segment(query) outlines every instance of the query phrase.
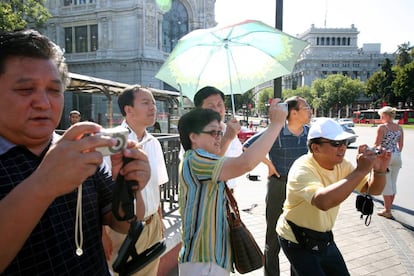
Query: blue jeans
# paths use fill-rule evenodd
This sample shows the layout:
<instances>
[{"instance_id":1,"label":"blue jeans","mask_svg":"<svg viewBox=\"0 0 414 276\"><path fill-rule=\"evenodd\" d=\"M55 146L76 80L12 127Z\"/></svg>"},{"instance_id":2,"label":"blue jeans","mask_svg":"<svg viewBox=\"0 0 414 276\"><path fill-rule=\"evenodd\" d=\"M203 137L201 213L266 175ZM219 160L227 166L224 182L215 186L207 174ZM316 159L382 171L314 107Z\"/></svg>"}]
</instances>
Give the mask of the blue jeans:
<instances>
[{"instance_id":1,"label":"blue jeans","mask_svg":"<svg viewBox=\"0 0 414 276\"><path fill-rule=\"evenodd\" d=\"M304 249L300 245L287 240L279 236L278 235L279 242L283 250L291 265L294 274L291 275L302 276L314 275L317 276L333 275L332 276L350 275L343 258L334 241L325 250L321 251Z\"/></svg>"}]
</instances>

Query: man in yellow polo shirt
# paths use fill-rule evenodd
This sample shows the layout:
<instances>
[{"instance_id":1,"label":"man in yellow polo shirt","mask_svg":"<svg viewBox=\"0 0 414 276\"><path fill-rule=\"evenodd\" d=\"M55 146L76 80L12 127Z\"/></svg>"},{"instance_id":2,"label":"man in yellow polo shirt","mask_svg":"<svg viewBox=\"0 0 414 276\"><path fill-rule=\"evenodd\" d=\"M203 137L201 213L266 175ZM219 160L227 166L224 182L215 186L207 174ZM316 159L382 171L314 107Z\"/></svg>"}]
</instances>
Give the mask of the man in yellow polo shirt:
<instances>
[{"instance_id":1,"label":"man in yellow polo shirt","mask_svg":"<svg viewBox=\"0 0 414 276\"><path fill-rule=\"evenodd\" d=\"M319 120L311 126L308 136L308 143L309 153L297 159L293 164L288 175L287 192L282 214L279 218L276 229L281 247L291 264L294 275L349 275L345 262L333 239L332 229L336 220L340 204L355 190L376 195L381 194L385 184L385 174L390 158L390 153L383 151L379 156L366 145L359 146L358 151L356 169L350 162L344 158L349 139L355 136L344 131L340 125L330 118L324 118Z\"/></svg>"}]
</instances>

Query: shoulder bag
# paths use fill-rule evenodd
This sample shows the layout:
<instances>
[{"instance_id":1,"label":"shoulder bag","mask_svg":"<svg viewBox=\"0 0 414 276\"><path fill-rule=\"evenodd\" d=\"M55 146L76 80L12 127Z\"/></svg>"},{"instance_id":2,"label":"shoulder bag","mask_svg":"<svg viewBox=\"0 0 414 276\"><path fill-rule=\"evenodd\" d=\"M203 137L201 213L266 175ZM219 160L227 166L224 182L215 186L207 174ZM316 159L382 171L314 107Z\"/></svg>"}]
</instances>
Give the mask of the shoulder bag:
<instances>
[{"instance_id":1,"label":"shoulder bag","mask_svg":"<svg viewBox=\"0 0 414 276\"><path fill-rule=\"evenodd\" d=\"M264 265L264 255L250 232L241 220L237 203L229 188L225 185L227 200L227 217L230 229L230 237L235 267L239 273L244 274L260 268Z\"/></svg>"}]
</instances>

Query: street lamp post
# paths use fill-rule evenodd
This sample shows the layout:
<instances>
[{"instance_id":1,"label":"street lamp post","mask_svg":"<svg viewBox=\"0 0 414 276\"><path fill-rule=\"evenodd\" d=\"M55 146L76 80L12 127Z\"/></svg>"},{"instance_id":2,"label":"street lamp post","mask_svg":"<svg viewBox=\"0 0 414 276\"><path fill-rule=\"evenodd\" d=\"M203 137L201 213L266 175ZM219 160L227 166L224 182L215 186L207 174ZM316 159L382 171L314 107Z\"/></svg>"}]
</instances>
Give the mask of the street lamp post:
<instances>
[{"instance_id":1,"label":"street lamp post","mask_svg":"<svg viewBox=\"0 0 414 276\"><path fill-rule=\"evenodd\" d=\"M275 28L281 31L283 30L283 0L276 0L275 22ZM274 79L274 98L282 98L282 77L277 77L279 78Z\"/></svg>"}]
</instances>

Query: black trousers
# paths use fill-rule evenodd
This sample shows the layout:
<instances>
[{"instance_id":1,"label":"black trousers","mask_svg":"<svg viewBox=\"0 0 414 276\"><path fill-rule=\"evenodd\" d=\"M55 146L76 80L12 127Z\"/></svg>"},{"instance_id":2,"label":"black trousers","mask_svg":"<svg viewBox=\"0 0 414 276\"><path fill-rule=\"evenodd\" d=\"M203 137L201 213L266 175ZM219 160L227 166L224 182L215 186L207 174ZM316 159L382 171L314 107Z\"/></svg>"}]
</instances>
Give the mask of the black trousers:
<instances>
[{"instance_id":1,"label":"black trousers","mask_svg":"<svg viewBox=\"0 0 414 276\"><path fill-rule=\"evenodd\" d=\"M273 176L268 179L267 187L266 204L266 224L267 222L264 256L265 254L265 259L264 274L268 276L276 276L280 275L279 254L281 248L279 242L276 231L276 227L277 221L283 210L283 204L286 198L286 190L287 176L282 176L279 178Z\"/></svg>"},{"instance_id":2,"label":"black trousers","mask_svg":"<svg viewBox=\"0 0 414 276\"><path fill-rule=\"evenodd\" d=\"M284 239L279 236L279 240L283 250L291 265L291 275L298 276L318 275L319 276L348 276L350 275L342 255L333 240L329 246L327 246L325 250L311 250L302 248L300 245Z\"/></svg>"}]
</instances>

